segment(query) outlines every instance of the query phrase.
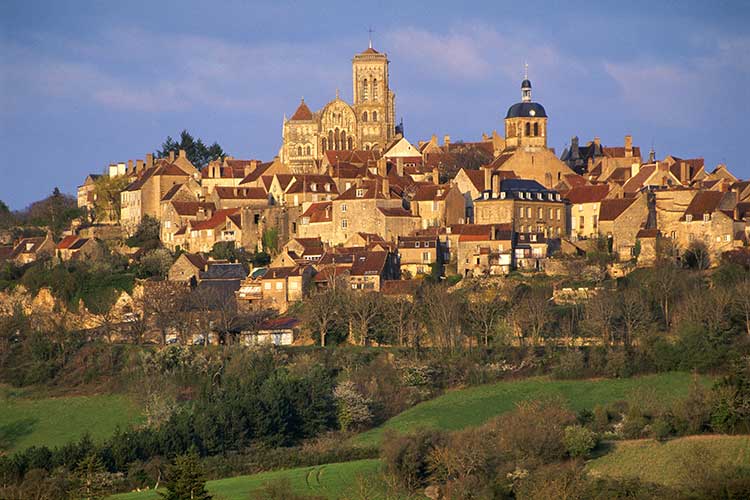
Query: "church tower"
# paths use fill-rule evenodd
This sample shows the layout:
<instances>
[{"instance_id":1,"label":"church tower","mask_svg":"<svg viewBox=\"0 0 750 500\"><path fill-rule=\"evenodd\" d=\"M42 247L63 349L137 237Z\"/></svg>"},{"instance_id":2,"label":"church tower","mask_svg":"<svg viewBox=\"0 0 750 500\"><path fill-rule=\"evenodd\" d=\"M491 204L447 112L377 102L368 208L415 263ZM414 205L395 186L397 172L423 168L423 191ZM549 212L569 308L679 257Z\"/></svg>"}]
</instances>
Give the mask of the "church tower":
<instances>
[{"instance_id":1,"label":"church tower","mask_svg":"<svg viewBox=\"0 0 750 500\"><path fill-rule=\"evenodd\" d=\"M527 73L521 85L522 101L511 106L506 114L505 123L506 148L515 148L538 149L547 147L547 116L544 107L540 104L532 101L531 91L532 87Z\"/></svg>"},{"instance_id":2,"label":"church tower","mask_svg":"<svg viewBox=\"0 0 750 500\"><path fill-rule=\"evenodd\" d=\"M369 47L363 52L355 55L352 61L353 106L357 119L357 126L358 144L360 149L373 149L382 150L394 138L395 120L395 96L389 86L388 60L386 55L375 50L370 40Z\"/></svg>"}]
</instances>

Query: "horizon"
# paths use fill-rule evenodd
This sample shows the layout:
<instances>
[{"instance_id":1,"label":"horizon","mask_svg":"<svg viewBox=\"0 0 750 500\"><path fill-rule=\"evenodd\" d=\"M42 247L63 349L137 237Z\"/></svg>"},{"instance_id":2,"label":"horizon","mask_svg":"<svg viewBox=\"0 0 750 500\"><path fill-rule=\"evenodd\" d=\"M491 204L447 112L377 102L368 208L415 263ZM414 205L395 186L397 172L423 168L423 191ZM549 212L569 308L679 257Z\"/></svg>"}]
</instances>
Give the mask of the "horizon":
<instances>
[{"instance_id":1,"label":"horizon","mask_svg":"<svg viewBox=\"0 0 750 500\"><path fill-rule=\"evenodd\" d=\"M219 8L198 3L165 2L154 7L143 1L121 6L82 1L71 7L49 2L7 3L1 6L0 144L6 152L0 198L16 211L50 194L55 187L71 195L89 173L100 173L109 164L140 158L159 148L167 136L177 137L183 128L208 143L217 142L234 158L271 160L281 145L282 116L291 116L302 96L313 111L320 109L340 91L342 99L351 102L351 56L367 48L371 25L373 47L389 56L391 87L396 94L396 122L404 119L405 137L414 144L433 135L471 142L497 129L502 134L505 111L520 98L520 85L527 62L535 100L545 107L549 116L549 143L558 157L575 134L583 145L598 135L606 146L621 146L629 133L644 157L653 144L658 159L669 155L705 158L707 171L724 162L736 177L750 178L750 167L743 157L744 116L748 115L747 89L750 85L750 5L730 1L707 5L697 2L636 3L625 11L616 4L515 5L481 2L464 15L448 3L399 5L390 2L368 17L342 1L322 11L317 5L280 3L267 5L230 4Z\"/></svg>"}]
</instances>

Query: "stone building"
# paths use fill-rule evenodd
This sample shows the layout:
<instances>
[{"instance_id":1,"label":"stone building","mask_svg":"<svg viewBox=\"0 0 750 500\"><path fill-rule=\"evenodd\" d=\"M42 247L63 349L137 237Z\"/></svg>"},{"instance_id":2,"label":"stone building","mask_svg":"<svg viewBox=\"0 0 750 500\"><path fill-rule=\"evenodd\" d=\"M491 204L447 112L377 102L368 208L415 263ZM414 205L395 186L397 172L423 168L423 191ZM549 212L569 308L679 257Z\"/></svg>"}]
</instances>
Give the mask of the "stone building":
<instances>
[{"instance_id":1,"label":"stone building","mask_svg":"<svg viewBox=\"0 0 750 500\"><path fill-rule=\"evenodd\" d=\"M601 201L607 197L610 189L607 184L601 184L597 185L585 185L572 188L566 195L566 199L570 202L570 230L571 238L576 239L584 239L598 236L599 214Z\"/></svg>"},{"instance_id":2,"label":"stone building","mask_svg":"<svg viewBox=\"0 0 750 500\"><path fill-rule=\"evenodd\" d=\"M636 197L620 199L606 199L601 201L599 217L599 233L611 240L611 251L622 261L631 260L635 255L636 242L638 233L646 224L648 213L647 196L645 193Z\"/></svg>"},{"instance_id":3,"label":"stone building","mask_svg":"<svg viewBox=\"0 0 750 500\"><path fill-rule=\"evenodd\" d=\"M402 236L398 238L399 263L402 271L407 271L413 276L428 274L431 272L433 264L442 264L443 252L439 252L439 238L435 235L430 236Z\"/></svg>"},{"instance_id":4,"label":"stone building","mask_svg":"<svg viewBox=\"0 0 750 500\"><path fill-rule=\"evenodd\" d=\"M395 96L389 85L389 62L386 55L375 50L370 43L369 48L353 57L352 66L353 103L349 104L340 98L337 90L335 98L324 106L320 111L312 112L303 99L290 119L284 118L280 159L295 172L320 172L325 152L331 150L383 150L395 136Z\"/></svg>"}]
</instances>

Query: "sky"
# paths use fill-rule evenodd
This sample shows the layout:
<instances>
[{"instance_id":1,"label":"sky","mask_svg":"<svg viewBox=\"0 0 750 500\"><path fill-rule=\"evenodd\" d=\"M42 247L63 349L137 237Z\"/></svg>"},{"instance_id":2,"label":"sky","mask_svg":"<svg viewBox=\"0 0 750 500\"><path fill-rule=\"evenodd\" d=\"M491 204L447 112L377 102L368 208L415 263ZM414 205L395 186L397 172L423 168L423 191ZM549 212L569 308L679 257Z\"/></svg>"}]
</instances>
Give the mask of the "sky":
<instances>
[{"instance_id":1,"label":"sky","mask_svg":"<svg viewBox=\"0 0 750 500\"><path fill-rule=\"evenodd\" d=\"M524 64L528 62L534 100L543 104L549 117L549 144L559 155L575 134L583 145L598 135L604 145L620 146L628 133L645 154L653 144L657 156L704 157L710 169L723 162L740 178L750 178L750 162L744 153L750 108L750 1L575 1L369 2L127 1L63 1L4 0L0 5L0 198L17 210L58 188L72 194L88 173L102 173L109 163L141 158L184 129L208 143L216 141L233 157L269 160L279 152L283 115L292 116L302 96L312 109L320 109L340 90L342 99L352 102L351 57L368 47L368 28L372 27L373 46L390 57L390 85L396 96L396 116L404 121L406 138L413 142L448 135L454 140L477 141L483 133L502 132L506 109L519 100Z\"/></svg>"}]
</instances>

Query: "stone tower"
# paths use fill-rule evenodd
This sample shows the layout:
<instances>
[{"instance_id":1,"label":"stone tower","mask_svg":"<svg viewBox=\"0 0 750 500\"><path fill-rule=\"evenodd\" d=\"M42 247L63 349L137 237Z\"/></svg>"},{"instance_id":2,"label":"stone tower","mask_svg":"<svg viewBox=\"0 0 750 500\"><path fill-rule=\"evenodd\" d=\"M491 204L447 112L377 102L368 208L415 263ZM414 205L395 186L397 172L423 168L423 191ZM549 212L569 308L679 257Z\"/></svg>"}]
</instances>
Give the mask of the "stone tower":
<instances>
[{"instance_id":1,"label":"stone tower","mask_svg":"<svg viewBox=\"0 0 750 500\"><path fill-rule=\"evenodd\" d=\"M389 73L388 68L389 62L386 55L374 50L371 41L368 49L361 53L355 55L352 61L353 106L357 119L357 131L359 147L363 149L377 149L382 150L391 140L394 136L395 122L395 96L389 85Z\"/></svg>"},{"instance_id":2,"label":"stone tower","mask_svg":"<svg viewBox=\"0 0 750 500\"><path fill-rule=\"evenodd\" d=\"M506 114L505 123L506 148L545 149L547 145L547 116L544 107L540 104L532 101L531 91L532 87L530 81L526 75L521 85L522 97L521 101L511 106Z\"/></svg>"}]
</instances>

